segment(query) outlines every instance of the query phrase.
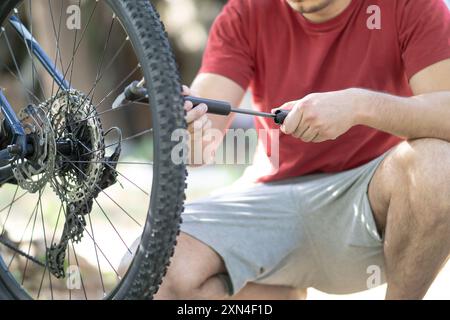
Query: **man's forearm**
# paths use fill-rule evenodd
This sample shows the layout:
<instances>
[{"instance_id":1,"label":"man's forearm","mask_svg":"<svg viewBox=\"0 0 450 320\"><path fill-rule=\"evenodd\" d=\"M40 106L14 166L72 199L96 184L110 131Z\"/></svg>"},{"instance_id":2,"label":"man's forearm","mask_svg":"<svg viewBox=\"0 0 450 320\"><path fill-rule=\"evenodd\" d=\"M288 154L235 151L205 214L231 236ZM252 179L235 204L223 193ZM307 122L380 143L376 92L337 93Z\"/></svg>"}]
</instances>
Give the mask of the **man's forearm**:
<instances>
[{"instance_id":1,"label":"man's forearm","mask_svg":"<svg viewBox=\"0 0 450 320\"><path fill-rule=\"evenodd\" d=\"M361 92L354 101L357 120L357 124L364 125L408 139L425 138L435 138L450 141L450 92L440 92L411 97L401 97L375 92L363 90L366 92Z\"/></svg>"}]
</instances>

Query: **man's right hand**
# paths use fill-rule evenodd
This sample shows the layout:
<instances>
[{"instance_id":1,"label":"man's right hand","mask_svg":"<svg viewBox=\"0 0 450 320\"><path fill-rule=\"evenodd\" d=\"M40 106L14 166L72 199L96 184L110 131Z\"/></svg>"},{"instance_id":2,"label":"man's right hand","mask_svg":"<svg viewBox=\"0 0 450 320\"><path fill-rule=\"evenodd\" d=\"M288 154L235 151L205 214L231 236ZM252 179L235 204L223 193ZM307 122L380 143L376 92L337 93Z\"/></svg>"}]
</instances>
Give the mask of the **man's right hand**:
<instances>
[{"instance_id":1,"label":"man's right hand","mask_svg":"<svg viewBox=\"0 0 450 320\"><path fill-rule=\"evenodd\" d=\"M184 109L187 111L186 120L187 121L189 128L193 126L194 122L199 121L206 122L207 118L206 114L208 109L206 104L201 104L197 106L194 109L193 103L190 101L186 101L184 105ZM195 96L195 94L189 87L185 86L183 86L183 93L182 91L183 96Z\"/></svg>"},{"instance_id":2,"label":"man's right hand","mask_svg":"<svg viewBox=\"0 0 450 320\"><path fill-rule=\"evenodd\" d=\"M231 123L232 117L227 117L210 114L206 115L207 109L207 105L199 105L194 108L191 102L186 102L184 107L187 113L186 118L188 125L189 132L191 135L191 159L190 164L198 166L203 164L210 163L215 159L214 153L215 149L219 147L226 130ZM206 98L226 101L233 105L239 105L244 95L245 91L240 85L225 77L218 75L207 73L200 73L193 82L191 89L183 85L183 95L200 96ZM202 158L205 147L208 147L206 159ZM199 161L194 158L194 153L201 159L204 161ZM211 128L216 130L209 130Z\"/></svg>"},{"instance_id":3,"label":"man's right hand","mask_svg":"<svg viewBox=\"0 0 450 320\"><path fill-rule=\"evenodd\" d=\"M201 165L205 163L211 159L203 159L203 150L208 143L210 142L209 139L205 139L206 132L213 126L207 115L207 111L208 109L206 104L200 104L194 108L193 103L189 101L185 101L184 108L186 111L186 116L185 118L188 125L188 129L191 139L190 149L191 155L191 160L189 164L192 166L197 166ZM182 94L185 96L195 96L195 94L188 86L183 86L183 90ZM195 163L199 158L200 156L202 160L201 163ZM195 157L195 153L197 153L197 157Z\"/></svg>"}]
</instances>

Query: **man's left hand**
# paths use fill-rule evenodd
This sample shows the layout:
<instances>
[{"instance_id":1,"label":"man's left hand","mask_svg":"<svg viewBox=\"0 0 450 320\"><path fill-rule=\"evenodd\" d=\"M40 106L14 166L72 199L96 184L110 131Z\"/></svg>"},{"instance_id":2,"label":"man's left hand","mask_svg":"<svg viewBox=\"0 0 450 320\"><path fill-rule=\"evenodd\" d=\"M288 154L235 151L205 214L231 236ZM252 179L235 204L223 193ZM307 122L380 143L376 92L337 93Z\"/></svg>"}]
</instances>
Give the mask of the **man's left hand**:
<instances>
[{"instance_id":1,"label":"man's left hand","mask_svg":"<svg viewBox=\"0 0 450 320\"><path fill-rule=\"evenodd\" d=\"M312 142L317 143L329 140L334 140L346 132L351 128L357 124L356 118L357 114L356 109L362 95L365 90L359 89L349 89L340 91L310 94L300 100L289 102L276 109L291 110L281 127L281 131L286 134L291 135L305 142Z\"/></svg>"}]
</instances>

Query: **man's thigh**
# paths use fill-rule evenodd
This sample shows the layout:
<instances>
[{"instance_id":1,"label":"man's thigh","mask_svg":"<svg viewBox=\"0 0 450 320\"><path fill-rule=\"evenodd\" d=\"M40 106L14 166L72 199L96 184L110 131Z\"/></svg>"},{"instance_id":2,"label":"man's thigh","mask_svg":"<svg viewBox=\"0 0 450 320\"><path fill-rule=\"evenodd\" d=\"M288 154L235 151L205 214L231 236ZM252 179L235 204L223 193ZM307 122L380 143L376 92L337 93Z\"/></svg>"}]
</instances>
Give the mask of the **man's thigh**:
<instances>
[{"instance_id":1,"label":"man's thigh","mask_svg":"<svg viewBox=\"0 0 450 320\"><path fill-rule=\"evenodd\" d=\"M182 230L205 243L216 251L223 258L233 292L239 292L248 282L268 285L291 286L298 288L314 287L334 293L347 293L366 288L367 268L371 265L382 265L382 244L378 235L368 200L367 189L376 167L381 162L381 157L359 168L338 174L322 174L302 177L281 182L256 186L219 194L187 205Z\"/></svg>"},{"instance_id":2,"label":"man's thigh","mask_svg":"<svg viewBox=\"0 0 450 320\"><path fill-rule=\"evenodd\" d=\"M256 281L270 275L299 244L306 244L305 235L299 222L299 214L296 200L293 194L293 185L290 180L278 183L260 184L241 186L236 186L195 202L187 203L183 218L183 224L181 230L206 244L219 254L224 261L227 272L227 278L231 295L239 292L247 283ZM292 272L284 278L282 283L274 284L289 286L295 284L291 280Z\"/></svg>"}]
</instances>

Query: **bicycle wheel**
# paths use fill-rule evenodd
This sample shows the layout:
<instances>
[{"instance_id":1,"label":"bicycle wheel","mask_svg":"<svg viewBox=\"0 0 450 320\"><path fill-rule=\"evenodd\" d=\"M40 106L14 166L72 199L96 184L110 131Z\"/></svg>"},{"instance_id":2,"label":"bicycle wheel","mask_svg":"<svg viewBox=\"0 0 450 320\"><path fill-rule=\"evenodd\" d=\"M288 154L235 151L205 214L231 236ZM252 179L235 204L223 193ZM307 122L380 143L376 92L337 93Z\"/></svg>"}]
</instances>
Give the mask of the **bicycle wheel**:
<instances>
[{"instance_id":1,"label":"bicycle wheel","mask_svg":"<svg viewBox=\"0 0 450 320\"><path fill-rule=\"evenodd\" d=\"M0 299L144 299L152 297L160 285L176 243L183 208L186 170L184 164L175 164L171 159L171 151L179 143L170 139L175 129L186 128L179 76L164 28L154 7L147 0L77 0L3 0L0 5L0 85L23 125L33 152L25 159L16 159L0 170ZM40 63L34 52L35 48L20 37L21 27L13 24L14 19L22 22L60 71L68 88L64 89ZM130 81L145 78L149 100L125 103L114 109L112 103ZM124 254L133 258L118 270ZM2 140L8 139L4 125ZM0 141L4 148L9 141Z\"/></svg>"}]
</instances>

